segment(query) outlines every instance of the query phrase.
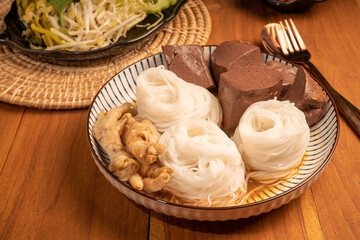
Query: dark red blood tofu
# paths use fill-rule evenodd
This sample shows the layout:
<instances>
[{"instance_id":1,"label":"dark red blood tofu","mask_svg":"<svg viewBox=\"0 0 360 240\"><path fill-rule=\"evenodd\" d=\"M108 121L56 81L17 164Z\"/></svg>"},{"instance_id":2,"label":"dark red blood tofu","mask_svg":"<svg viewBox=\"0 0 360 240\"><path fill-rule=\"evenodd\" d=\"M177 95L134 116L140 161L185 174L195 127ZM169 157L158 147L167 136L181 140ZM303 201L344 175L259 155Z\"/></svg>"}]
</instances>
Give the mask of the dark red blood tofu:
<instances>
[{"instance_id":1,"label":"dark red blood tofu","mask_svg":"<svg viewBox=\"0 0 360 240\"><path fill-rule=\"evenodd\" d=\"M282 63L275 61L270 61L266 63L266 67L270 69L274 69L280 72L282 76L283 84L282 92L281 93L281 97L284 96L291 87L294 81L294 80L297 70L289 65L286 65Z\"/></svg>"},{"instance_id":2,"label":"dark red blood tofu","mask_svg":"<svg viewBox=\"0 0 360 240\"><path fill-rule=\"evenodd\" d=\"M163 46L163 50L165 57L165 61L168 69L176 74L177 76L186 81L208 89L214 88L216 86L211 74L208 66L203 54L203 48L197 45L169 45Z\"/></svg>"},{"instance_id":3,"label":"dark red blood tofu","mask_svg":"<svg viewBox=\"0 0 360 240\"><path fill-rule=\"evenodd\" d=\"M294 105L299 109L305 114L306 120L309 126L311 126L318 122L325 113L327 105L327 101L325 92L322 89L311 77L305 70L303 67L300 67L297 72L292 84L290 88L285 95L286 96L281 97L281 100L288 100L296 104Z\"/></svg>"},{"instance_id":4,"label":"dark red blood tofu","mask_svg":"<svg viewBox=\"0 0 360 240\"><path fill-rule=\"evenodd\" d=\"M223 109L223 129L226 131L233 131L238 126L240 118L248 107L255 102L269 100L275 97L279 98L282 86L281 74L277 71L272 69L268 69L263 65L255 65L244 68L235 68L228 72L223 73L220 75L220 79L218 97Z\"/></svg>"},{"instance_id":5,"label":"dark red blood tofu","mask_svg":"<svg viewBox=\"0 0 360 240\"><path fill-rule=\"evenodd\" d=\"M211 66L214 77L217 83L219 83L220 77L221 74L230 70L231 66L235 64L239 67L244 67L252 65L259 65L263 64L260 48L256 46L249 43L236 41L229 41L219 44L211 56Z\"/></svg>"}]
</instances>

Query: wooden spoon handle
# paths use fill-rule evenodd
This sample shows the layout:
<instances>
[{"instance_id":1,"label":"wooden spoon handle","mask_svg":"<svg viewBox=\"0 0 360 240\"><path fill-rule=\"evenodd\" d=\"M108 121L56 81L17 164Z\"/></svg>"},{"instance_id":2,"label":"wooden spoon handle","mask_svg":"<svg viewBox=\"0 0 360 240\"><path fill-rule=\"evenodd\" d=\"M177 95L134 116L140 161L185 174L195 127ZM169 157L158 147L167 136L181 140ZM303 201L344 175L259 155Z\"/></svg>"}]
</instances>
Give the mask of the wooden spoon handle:
<instances>
[{"instance_id":1,"label":"wooden spoon handle","mask_svg":"<svg viewBox=\"0 0 360 240\"><path fill-rule=\"evenodd\" d=\"M348 122L353 128L359 137L360 137L360 110L351 103L334 89L316 67L316 66L309 61L306 61L305 64L307 65L307 69L314 75L322 86L327 90L330 95L334 100L339 110Z\"/></svg>"}]
</instances>

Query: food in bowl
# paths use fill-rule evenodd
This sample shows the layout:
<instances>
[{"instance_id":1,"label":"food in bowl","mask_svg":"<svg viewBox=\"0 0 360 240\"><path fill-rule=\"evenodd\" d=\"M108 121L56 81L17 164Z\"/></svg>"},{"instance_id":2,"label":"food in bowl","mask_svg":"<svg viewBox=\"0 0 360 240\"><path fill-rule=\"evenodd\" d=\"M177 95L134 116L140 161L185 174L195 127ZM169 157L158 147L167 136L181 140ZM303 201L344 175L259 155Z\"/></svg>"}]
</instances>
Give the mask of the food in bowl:
<instances>
[{"instance_id":1,"label":"food in bowl","mask_svg":"<svg viewBox=\"0 0 360 240\"><path fill-rule=\"evenodd\" d=\"M178 77L172 72L161 67L156 68L151 68L144 71L137 77L138 83L136 89L136 94L137 98L136 102L139 118L147 118L152 121L159 131L163 132L175 124L188 120L195 119L203 119L212 122L216 124L220 124L222 120L222 110L218 99L205 88L187 82Z\"/></svg>"},{"instance_id":2,"label":"food in bowl","mask_svg":"<svg viewBox=\"0 0 360 240\"><path fill-rule=\"evenodd\" d=\"M156 178L161 175L145 175L140 169L151 169L156 163L155 172L168 173L165 181L160 181L159 187L144 191L159 199L187 205L218 207L240 205L250 202L253 195L265 188L273 186L284 180L289 180L295 177L306 158L306 149L309 143L309 128L304 112L285 99L281 101L274 99L259 101L250 105L242 116L235 132L224 132L221 128L223 127L221 102L214 95L204 88L184 81L162 66L155 68L150 68L141 72L137 78L136 104L127 108L137 110L133 112L131 117L140 122L145 121L153 124L160 136L155 144L161 144L163 151L158 151L154 162L148 162L140 161L136 155L132 153L122 135L124 131L115 129L113 133L123 146L123 150L129 155L125 156L138 162L136 168L124 178L137 190L132 178L143 182L146 177L154 183ZM115 122L127 125L126 113L115 118ZM262 151L272 157L265 159L257 157ZM110 170L120 179L125 179L112 168L110 163ZM141 134L142 140L147 141L146 134ZM257 153L258 147L264 150ZM98 139L97 134L93 131L93 135Z\"/></svg>"},{"instance_id":3,"label":"food in bowl","mask_svg":"<svg viewBox=\"0 0 360 240\"><path fill-rule=\"evenodd\" d=\"M211 74L206 61L203 54L203 50L201 46L197 45L166 45L162 47L165 59L165 64L168 69L176 74L177 76L186 81L208 89L211 89L216 87L214 80Z\"/></svg>"},{"instance_id":4,"label":"food in bowl","mask_svg":"<svg viewBox=\"0 0 360 240\"><path fill-rule=\"evenodd\" d=\"M275 97L281 100L289 100L305 113L306 119L310 126L318 122L325 112L326 106L326 97L325 93L321 88L301 66L299 72L293 68L277 62L271 61L265 64L262 61L260 50L258 47L248 43L243 43L236 41L228 41L221 44L216 48L211 56L211 67L216 74L214 74L218 84L218 96L224 112L224 121L223 126L225 130L232 131L236 128L242 115L251 104L260 101L272 99Z\"/></svg>"},{"instance_id":5,"label":"food in bowl","mask_svg":"<svg viewBox=\"0 0 360 240\"><path fill-rule=\"evenodd\" d=\"M160 143L164 144L165 150L159 157L161 164L172 169L173 173L170 180L164 187L164 194L169 195L171 200L179 203L188 205L203 206L227 206L238 205L246 201L247 183L245 176L245 165L235 143L215 123L205 120L197 119L195 120L190 120L174 125L163 133L160 139Z\"/></svg>"},{"instance_id":6,"label":"food in bowl","mask_svg":"<svg viewBox=\"0 0 360 240\"><path fill-rule=\"evenodd\" d=\"M238 147L246 165L252 171L248 171L247 178L263 184L272 184L280 179L288 178L296 173L301 163L307 148L310 137L310 131L303 112L298 109L294 104L289 101L279 101L274 99L270 100L257 102L251 105L242 116L232 138Z\"/></svg>"},{"instance_id":7,"label":"food in bowl","mask_svg":"<svg viewBox=\"0 0 360 240\"><path fill-rule=\"evenodd\" d=\"M26 24L26 30L22 33L30 43L30 47L34 49L56 50L79 51L86 51L105 47L116 42L122 37L126 37L127 31L136 26L150 14L158 15L158 21L151 25L141 27L150 28L156 25L162 20L163 16L162 11L172 5L176 4L177 0L160 0L156 1L148 0L134 0L130 1L122 0L69 0L65 1L45 0L17 0L17 4L21 20Z\"/></svg>"},{"instance_id":8,"label":"food in bowl","mask_svg":"<svg viewBox=\"0 0 360 240\"><path fill-rule=\"evenodd\" d=\"M116 108L111 109L108 113L102 111L93 127L93 134L95 138L109 156L111 162L109 168L120 180L129 182L136 190L143 190L149 193L161 190L169 180L171 175L171 169L164 167L159 167L156 162L157 156L164 151L164 146L158 143L160 135L149 120L136 121L132 116L136 111L134 107L128 102Z\"/></svg>"}]
</instances>

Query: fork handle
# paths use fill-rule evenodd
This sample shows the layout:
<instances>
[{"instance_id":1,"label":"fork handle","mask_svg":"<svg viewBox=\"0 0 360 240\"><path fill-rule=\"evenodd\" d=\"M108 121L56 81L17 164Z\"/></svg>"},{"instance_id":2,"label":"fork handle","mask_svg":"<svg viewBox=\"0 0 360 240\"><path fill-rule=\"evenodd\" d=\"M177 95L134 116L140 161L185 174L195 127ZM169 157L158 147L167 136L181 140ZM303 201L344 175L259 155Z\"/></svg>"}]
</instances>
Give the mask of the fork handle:
<instances>
[{"instance_id":1,"label":"fork handle","mask_svg":"<svg viewBox=\"0 0 360 240\"><path fill-rule=\"evenodd\" d=\"M307 67L319 81L319 82L328 92L333 98L338 107L340 111L348 122L353 128L358 135L359 138L360 136L360 110L357 108L339 93L333 88L321 73L316 67L316 66L309 61L304 62L307 66Z\"/></svg>"}]
</instances>

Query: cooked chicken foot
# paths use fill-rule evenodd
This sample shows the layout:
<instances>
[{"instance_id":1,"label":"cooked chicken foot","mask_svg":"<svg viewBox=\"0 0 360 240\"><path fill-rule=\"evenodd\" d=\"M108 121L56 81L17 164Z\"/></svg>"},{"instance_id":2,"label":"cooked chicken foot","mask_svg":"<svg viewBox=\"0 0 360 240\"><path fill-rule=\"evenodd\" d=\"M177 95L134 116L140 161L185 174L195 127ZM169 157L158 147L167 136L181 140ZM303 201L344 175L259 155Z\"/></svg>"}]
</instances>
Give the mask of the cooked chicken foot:
<instances>
[{"instance_id":1,"label":"cooked chicken foot","mask_svg":"<svg viewBox=\"0 0 360 240\"><path fill-rule=\"evenodd\" d=\"M130 114L126 114L127 122L122 137L122 141L127 148L130 154L131 154L138 160L143 164L150 164L156 161L158 155L164 152L164 146L158 142L160 134L150 120L145 119L141 121L136 121Z\"/></svg>"},{"instance_id":2,"label":"cooked chicken foot","mask_svg":"<svg viewBox=\"0 0 360 240\"><path fill-rule=\"evenodd\" d=\"M100 113L96 122L93 127L93 134L98 143L104 148L105 152L109 155L110 161L109 170L115 174L120 180L129 182L136 190L143 190L149 193L160 191L170 179L171 173L171 169L166 167L161 167L156 164L157 156L164 151L164 146L158 143L160 135L153 124L148 120L137 121L133 118L131 113L136 112L130 103L125 103L119 107L112 109L107 113L103 111ZM132 159L132 155L137 159ZM123 146L126 145L127 149ZM140 165L141 169L139 170Z\"/></svg>"},{"instance_id":3,"label":"cooked chicken foot","mask_svg":"<svg viewBox=\"0 0 360 240\"><path fill-rule=\"evenodd\" d=\"M143 182L142 177L137 173L135 173L131 175L129 179L129 183L136 189L138 190L142 190L143 188Z\"/></svg>"},{"instance_id":4,"label":"cooked chicken foot","mask_svg":"<svg viewBox=\"0 0 360 240\"><path fill-rule=\"evenodd\" d=\"M115 174L119 179L123 181L127 181L132 174L136 173L139 167L139 163L130 156L125 150L120 138L120 136L125 126L127 119L122 117L125 112L133 111L133 106L129 103L125 103L118 107L112 109L108 112L101 111L96 122L93 127L93 134L98 143L104 148L105 152L109 155L110 163L109 170Z\"/></svg>"},{"instance_id":5,"label":"cooked chicken foot","mask_svg":"<svg viewBox=\"0 0 360 240\"><path fill-rule=\"evenodd\" d=\"M166 184L170 179L172 172L171 168L165 167L160 167L158 164L154 163L149 165L145 164L141 164L139 171L139 173L143 178L144 176L143 183L143 190L149 193L156 192L162 190Z\"/></svg>"},{"instance_id":6,"label":"cooked chicken foot","mask_svg":"<svg viewBox=\"0 0 360 240\"><path fill-rule=\"evenodd\" d=\"M172 172L170 168L166 167L160 167L155 163L149 165L145 164L141 164L138 173L132 174L129 180L130 184L136 189L139 190L143 190L146 192L151 193L159 191L163 189L166 184L170 179Z\"/></svg>"}]
</instances>

